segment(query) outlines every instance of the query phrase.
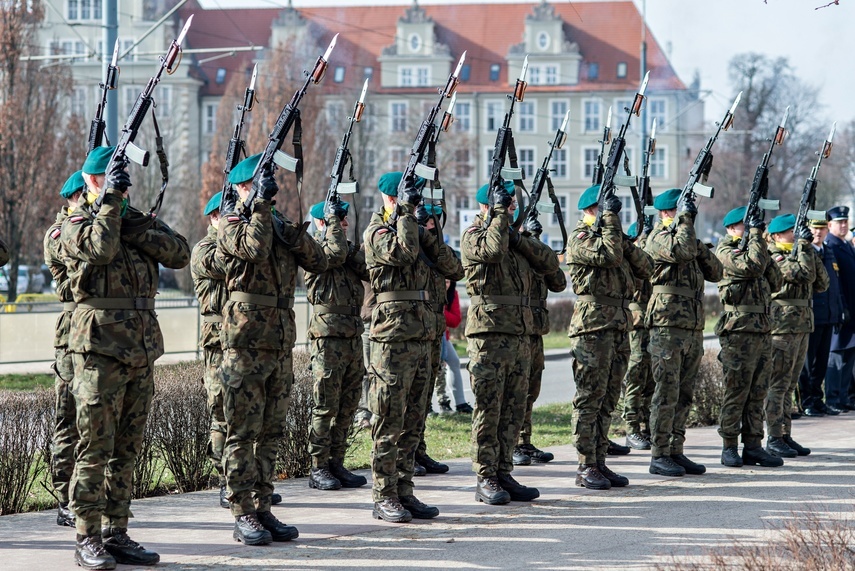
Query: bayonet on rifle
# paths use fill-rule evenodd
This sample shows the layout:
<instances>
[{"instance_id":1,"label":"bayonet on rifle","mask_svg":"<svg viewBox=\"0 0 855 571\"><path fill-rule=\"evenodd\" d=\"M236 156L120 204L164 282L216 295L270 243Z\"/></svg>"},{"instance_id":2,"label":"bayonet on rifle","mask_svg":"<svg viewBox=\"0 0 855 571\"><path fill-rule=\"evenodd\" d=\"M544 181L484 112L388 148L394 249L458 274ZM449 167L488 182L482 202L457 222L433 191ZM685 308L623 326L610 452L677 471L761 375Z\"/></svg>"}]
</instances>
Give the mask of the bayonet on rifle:
<instances>
[{"instance_id":1,"label":"bayonet on rifle","mask_svg":"<svg viewBox=\"0 0 855 571\"><path fill-rule=\"evenodd\" d=\"M107 101L107 92L116 89L120 70L117 66L118 53L119 49L119 40L117 39L115 44L111 62L107 68L104 82L100 83L99 86L102 90L101 99L96 109L96 114L90 125L87 150L87 154L97 147L104 146L103 144L106 139L106 124L103 117ZM109 146L109 141L107 140L107 146Z\"/></svg>"},{"instance_id":2,"label":"bayonet on rifle","mask_svg":"<svg viewBox=\"0 0 855 571\"><path fill-rule=\"evenodd\" d=\"M602 139L599 141L600 145L600 150L592 175L592 185L602 184L602 182L605 169L603 162L604 162L605 148L611 143L611 130L612 108L613 107L609 106L606 123L603 130Z\"/></svg>"},{"instance_id":3,"label":"bayonet on rifle","mask_svg":"<svg viewBox=\"0 0 855 571\"><path fill-rule=\"evenodd\" d=\"M254 106L255 96L255 86L257 78L258 67L257 63L253 69L249 86L245 91L243 103L237 106L239 117L235 125L233 135L230 140L226 155L225 166L223 170L222 203L222 212L232 212L237 202L237 192L228 181L230 172L242 159L245 154L245 142L242 137L242 132L245 121L246 112L251 112Z\"/></svg>"},{"instance_id":4,"label":"bayonet on rifle","mask_svg":"<svg viewBox=\"0 0 855 571\"><path fill-rule=\"evenodd\" d=\"M808 220L826 220L826 212L815 210L816 194L818 180L817 178L823 159L830 157L833 137L836 129L836 122L834 122L828 135L817 154L818 158L805 184L800 202L799 210L796 219L795 228L797 235L801 229L806 225ZM799 240L797 239L790 256L794 260L798 257L799 249Z\"/></svg>"}]
</instances>

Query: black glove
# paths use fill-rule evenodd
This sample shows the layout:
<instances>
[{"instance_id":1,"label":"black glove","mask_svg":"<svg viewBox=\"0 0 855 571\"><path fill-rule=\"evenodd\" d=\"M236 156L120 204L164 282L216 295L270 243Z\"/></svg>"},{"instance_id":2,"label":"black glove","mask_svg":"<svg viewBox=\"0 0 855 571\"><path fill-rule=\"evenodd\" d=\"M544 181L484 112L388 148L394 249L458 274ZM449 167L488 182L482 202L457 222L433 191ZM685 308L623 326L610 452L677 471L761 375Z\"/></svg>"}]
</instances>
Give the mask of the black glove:
<instances>
[{"instance_id":1,"label":"black glove","mask_svg":"<svg viewBox=\"0 0 855 571\"><path fill-rule=\"evenodd\" d=\"M235 212L236 208L237 192L233 190L223 193L220 208L220 215L223 216L227 214Z\"/></svg>"},{"instance_id":2,"label":"black glove","mask_svg":"<svg viewBox=\"0 0 855 571\"><path fill-rule=\"evenodd\" d=\"M428 222L430 218L430 215L425 207L424 203L419 203L415 209L415 216L417 223L421 226L425 226Z\"/></svg>"},{"instance_id":3,"label":"black glove","mask_svg":"<svg viewBox=\"0 0 855 571\"><path fill-rule=\"evenodd\" d=\"M753 216L748 220L748 224L749 228L756 228L762 233L766 227L766 223L757 216Z\"/></svg>"},{"instance_id":4,"label":"black glove","mask_svg":"<svg viewBox=\"0 0 855 571\"><path fill-rule=\"evenodd\" d=\"M421 202L422 198L420 191L416 187L414 177L410 176L404 179L404 185L403 192L401 194L405 202L415 207L417 205Z\"/></svg>"},{"instance_id":5,"label":"black glove","mask_svg":"<svg viewBox=\"0 0 855 571\"><path fill-rule=\"evenodd\" d=\"M797 237L800 239L805 240L809 242L813 242L813 234L811 230L807 226L803 226L798 230Z\"/></svg>"},{"instance_id":6,"label":"black glove","mask_svg":"<svg viewBox=\"0 0 855 571\"><path fill-rule=\"evenodd\" d=\"M523 230L534 236L539 238L543 230L542 225L537 218L531 217L527 217L523 224Z\"/></svg>"},{"instance_id":7,"label":"black glove","mask_svg":"<svg viewBox=\"0 0 855 571\"><path fill-rule=\"evenodd\" d=\"M606 199L604 206L605 210L616 214L620 212L622 207L622 201L616 196L612 195Z\"/></svg>"},{"instance_id":8,"label":"black glove","mask_svg":"<svg viewBox=\"0 0 855 571\"><path fill-rule=\"evenodd\" d=\"M336 197L326 203L324 209L324 216L328 219L334 216L341 220L343 220L346 216L347 212L339 198Z\"/></svg>"},{"instance_id":9,"label":"black glove","mask_svg":"<svg viewBox=\"0 0 855 571\"><path fill-rule=\"evenodd\" d=\"M678 212L686 212L690 214L693 218L697 215L698 210L693 197L687 195L685 198L679 201L677 206Z\"/></svg>"},{"instance_id":10,"label":"black glove","mask_svg":"<svg viewBox=\"0 0 855 571\"><path fill-rule=\"evenodd\" d=\"M269 201L272 200L279 190L278 184L276 183L273 165L271 165L264 167L258 180L255 184L257 193L261 198Z\"/></svg>"},{"instance_id":11,"label":"black glove","mask_svg":"<svg viewBox=\"0 0 855 571\"><path fill-rule=\"evenodd\" d=\"M108 169L105 178L105 187L109 189L112 188L119 192L123 193L132 185L131 183L129 174L126 170L126 163L123 159L119 161L113 161L108 165Z\"/></svg>"},{"instance_id":12,"label":"black glove","mask_svg":"<svg viewBox=\"0 0 855 571\"><path fill-rule=\"evenodd\" d=\"M503 184L498 184L492 188L490 192L492 201L495 206L503 206L507 208L511 205L513 198L505 189Z\"/></svg>"},{"instance_id":13,"label":"black glove","mask_svg":"<svg viewBox=\"0 0 855 571\"><path fill-rule=\"evenodd\" d=\"M509 245L512 247L516 247L520 242L522 238L521 234L512 226L509 226Z\"/></svg>"}]
</instances>

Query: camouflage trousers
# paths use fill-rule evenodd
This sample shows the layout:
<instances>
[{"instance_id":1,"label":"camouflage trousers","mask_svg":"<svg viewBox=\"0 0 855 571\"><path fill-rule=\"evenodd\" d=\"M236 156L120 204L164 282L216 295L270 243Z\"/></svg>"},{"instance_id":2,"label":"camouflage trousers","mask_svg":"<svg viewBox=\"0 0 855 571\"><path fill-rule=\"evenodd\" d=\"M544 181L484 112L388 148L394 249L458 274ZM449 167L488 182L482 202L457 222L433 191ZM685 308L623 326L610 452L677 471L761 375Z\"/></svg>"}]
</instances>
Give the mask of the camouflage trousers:
<instances>
[{"instance_id":1,"label":"camouflage trousers","mask_svg":"<svg viewBox=\"0 0 855 571\"><path fill-rule=\"evenodd\" d=\"M639 327L629 333L630 355L625 380L623 414L623 418L626 423L627 433L641 433L643 423L649 431L651 425L650 416L651 400L653 396L655 385L651 368L651 359L648 347L650 332L647 328Z\"/></svg>"},{"instance_id":2,"label":"camouflage trousers","mask_svg":"<svg viewBox=\"0 0 855 571\"><path fill-rule=\"evenodd\" d=\"M308 450L312 457L313 468L326 467L331 459L343 460L347 447L347 438L361 394L364 372L361 337L346 338L325 337L311 340L311 367L313 378L313 396L314 404L309 435Z\"/></svg>"},{"instance_id":3,"label":"camouflage trousers","mask_svg":"<svg viewBox=\"0 0 855 571\"><path fill-rule=\"evenodd\" d=\"M224 393L224 416L228 427L223 455L225 473L232 515L237 516L270 510L275 461L277 456L278 444L286 429L286 416L293 382L292 351L273 351L239 348L230 348L223 352L223 361L219 373Z\"/></svg>"},{"instance_id":4,"label":"camouflage trousers","mask_svg":"<svg viewBox=\"0 0 855 571\"><path fill-rule=\"evenodd\" d=\"M53 369L55 373L55 418L52 445L52 459L51 463L53 487L60 503L67 503L69 499L69 487L75 463L75 448L79 440L76 422L76 406L74 397L71 391L71 382L74 377L74 369L72 355L66 348L56 348Z\"/></svg>"},{"instance_id":5,"label":"camouflage trousers","mask_svg":"<svg viewBox=\"0 0 855 571\"><path fill-rule=\"evenodd\" d=\"M650 338L648 348L651 360L652 376L656 384L652 398L650 419L651 435L651 456L658 457L682 454L685 440L687 418L693 401L695 383L703 352L703 332L673 327L653 327L650 331Z\"/></svg>"},{"instance_id":6,"label":"camouflage trousers","mask_svg":"<svg viewBox=\"0 0 855 571\"><path fill-rule=\"evenodd\" d=\"M794 333L794 334L771 335L772 352L771 357L771 371L768 391L765 403L766 420L769 436L778 437L791 434L792 424L793 393L798 385L798 380L807 352L809 333Z\"/></svg>"},{"instance_id":7,"label":"camouflage trousers","mask_svg":"<svg viewBox=\"0 0 855 571\"><path fill-rule=\"evenodd\" d=\"M424 412L424 422L422 423L419 441L416 451L417 455L427 455L426 445L424 437L425 431L426 421L431 409L431 402L434 388L442 366L441 356L442 338L438 336L436 340L429 341L430 355L430 378L425 388L425 393L423 396L422 408Z\"/></svg>"},{"instance_id":8,"label":"camouflage trousers","mask_svg":"<svg viewBox=\"0 0 855 571\"><path fill-rule=\"evenodd\" d=\"M414 456L424 424L424 393L428 388L430 373L430 355L429 342L412 341L393 343L386 343L371 341L369 374L370 384L368 403L373 417L371 430L373 444L371 464L373 480L372 495L375 502L402 496L413 495Z\"/></svg>"},{"instance_id":9,"label":"camouflage trousers","mask_svg":"<svg viewBox=\"0 0 855 571\"><path fill-rule=\"evenodd\" d=\"M740 435L744 444L750 447L759 445L763 439L764 403L768 389L771 355L771 335L767 333L734 332L720 336L721 351L718 358L723 368L725 392L720 415L720 427L718 431L724 442L724 447L737 446Z\"/></svg>"},{"instance_id":10,"label":"camouflage trousers","mask_svg":"<svg viewBox=\"0 0 855 571\"><path fill-rule=\"evenodd\" d=\"M475 404L472 419L472 451L473 469L479 477L493 477L499 474L510 474L513 470L513 452L524 420L528 389L528 378L531 366L531 337L495 333L469 336L467 349L470 360L468 367L471 385L475 398Z\"/></svg>"},{"instance_id":11,"label":"camouflage trousers","mask_svg":"<svg viewBox=\"0 0 855 571\"><path fill-rule=\"evenodd\" d=\"M77 446L76 461L70 487L71 506L75 513L77 533L83 535L101 534L101 527L127 528L129 519L132 515L130 509L134 465L140 450L154 389L152 366L134 367L122 363L110 357L94 353L73 353L74 378L70 388L76 402L77 426L80 440Z\"/></svg>"},{"instance_id":12,"label":"camouflage trousers","mask_svg":"<svg viewBox=\"0 0 855 571\"><path fill-rule=\"evenodd\" d=\"M530 335L531 363L528 378L528 386L525 411L523 421L518 440L518 445L530 444L532 433L532 416L533 406L540 394L542 382L542 376L545 365L543 339L541 335Z\"/></svg>"},{"instance_id":13,"label":"camouflage trousers","mask_svg":"<svg viewBox=\"0 0 855 571\"><path fill-rule=\"evenodd\" d=\"M221 485L225 485L225 478L223 464L223 454L227 431L227 427L224 413L222 384L219 374L219 370L223 358L222 351L217 347L205 347L204 352L205 375L204 381L207 397L207 405L211 421L207 454L218 476Z\"/></svg>"},{"instance_id":14,"label":"camouflage trousers","mask_svg":"<svg viewBox=\"0 0 855 571\"><path fill-rule=\"evenodd\" d=\"M570 349L573 360L572 366L576 391L573 415L575 442L580 464L593 464L605 462L608 447L608 436L612 414L619 398L622 383L628 364L630 350L627 332L612 329L571 338Z\"/></svg>"}]
</instances>

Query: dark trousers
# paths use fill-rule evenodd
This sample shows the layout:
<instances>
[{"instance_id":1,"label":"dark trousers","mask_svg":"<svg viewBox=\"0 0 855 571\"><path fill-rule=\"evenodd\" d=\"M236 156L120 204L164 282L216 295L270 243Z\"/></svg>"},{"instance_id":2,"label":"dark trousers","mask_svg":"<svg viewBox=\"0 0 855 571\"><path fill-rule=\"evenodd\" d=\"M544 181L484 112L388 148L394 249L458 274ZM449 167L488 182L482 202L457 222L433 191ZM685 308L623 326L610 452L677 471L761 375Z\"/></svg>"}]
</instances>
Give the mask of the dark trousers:
<instances>
[{"instance_id":1,"label":"dark trousers","mask_svg":"<svg viewBox=\"0 0 855 571\"><path fill-rule=\"evenodd\" d=\"M823 383L827 371L833 325L815 325L815 330L809 335L807 355L799 379L799 385L801 404L803 408L813 407L823 402Z\"/></svg>"},{"instance_id":2,"label":"dark trousers","mask_svg":"<svg viewBox=\"0 0 855 571\"><path fill-rule=\"evenodd\" d=\"M826 377L825 389L826 403L834 406L840 408L848 402L850 385L852 384L853 368L855 364L855 348L849 348L842 351L834 351L830 353L828 363L828 369Z\"/></svg>"}]
</instances>

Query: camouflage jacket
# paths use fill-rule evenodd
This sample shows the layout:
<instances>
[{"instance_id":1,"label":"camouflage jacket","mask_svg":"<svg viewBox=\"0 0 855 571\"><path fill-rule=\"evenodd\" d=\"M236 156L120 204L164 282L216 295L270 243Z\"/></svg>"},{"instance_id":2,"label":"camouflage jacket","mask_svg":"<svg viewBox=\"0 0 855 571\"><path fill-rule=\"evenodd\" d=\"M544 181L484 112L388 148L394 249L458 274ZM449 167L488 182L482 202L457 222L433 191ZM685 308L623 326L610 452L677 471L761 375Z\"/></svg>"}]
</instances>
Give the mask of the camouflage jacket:
<instances>
[{"instance_id":1,"label":"camouflage jacket","mask_svg":"<svg viewBox=\"0 0 855 571\"><path fill-rule=\"evenodd\" d=\"M317 232L316 238L327 258L328 269L321 273L306 272L305 277L308 301L314 306L338 306L339 313L323 311L334 308L315 308L309 322L308 337L314 339L325 337L351 338L360 336L364 329L360 311L364 296L363 280L368 279L364 250L347 241L346 234L337 217L333 217L323 233ZM348 308L356 312L348 314L340 313Z\"/></svg>"},{"instance_id":2,"label":"camouflage jacket","mask_svg":"<svg viewBox=\"0 0 855 571\"><path fill-rule=\"evenodd\" d=\"M58 213L55 221L48 230L44 238L43 247L44 261L56 283L56 293L62 303L73 302L67 270L61 249L60 239L62 222L68 217L68 208L63 206ZM71 321L72 311L64 311L57 318L55 328L54 347L59 348L67 347Z\"/></svg>"},{"instance_id":3,"label":"camouflage jacket","mask_svg":"<svg viewBox=\"0 0 855 571\"><path fill-rule=\"evenodd\" d=\"M814 326L814 314L810 304L814 293L820 293L828 289L829 279L823 263L818 253L807 240L799 240L799 252L796 260L791 259L789 252L780 249L774 244L769 244L769 253L781 272L783 281L781 288L772 295L772 304L770 308L772 334L812 333ZM793 301L806 305L791 305Z\"/></svg>"},{"instance_id":4,"label":"camouflage jacket","mask_svg":"<svg viewBox=\"0 0 855 571\"><path fill-rule=\"evenodd\" d=\"M431 268L431 280L428 291L433 302L433 308L436 313L436 330L437 338L445 334L446 324L444 309L447 298L445 279L456 281L462 280L465 275L462 264L450 246L440 242L439 247L440 252L437 261L428 263Z\"/></svg>"},{"instance_id":5,"label":"camouflage jacket","mask_svg":"<svg viewBox=\"0 0 855 571\"><path fill-rule=\"evenodd\" d=\"M217 255L217 242L218 230L213 226L209 224L206 236L194 246L191 256L191 274L202 317L203 317L200 346L206 348L220 349L221 312L228 299L228 293L225 282L225 267L223 257Z\"/></svg>"},{"instance_id":6,"label":"camouflage jacket","mask_svg":"<svg viewBox=\"0 0 855 571\"><path fill-rule=\"evenodd\" d=\"M772 260L759 229L751 228L747 249L743 251L738 248L739 240L726 236L720 241L715 252L724 269L723 279L719 283L719 294L724 310L715 327L715 333L719 335L730 332L770 333L771 327L768 311L772 293L781 289L782 277L777 264Z\"/></svg>"},{"instance_id":7,"label":"camouflage jacket","mask_svg":"<svg viewBox=\"0 0 855 571\"><path fill-rule=\"evenodd\" d=\"M183 268L189 263L190 249L186 239L157 218L146 231L133 235L121 235L122 219L120 215L122 198L119 192L109 188L99 212L95 216L86 206L77 209L62 223L60 241L65 260L73 298L78 304L88 302L95 304L102 298L128 300L139 298L155 299L158 285L158 263L173 269ZM147 366L164 353L163 338L153 309L95 309L78 306L70 321L69 350L79 353L93 352L111 357L129 366L138 367Z\"/></svg>"},{"instance_id":8,"label":"camouflage jacket","mask_svg":"<svg viewBox=\"0 0 855 571\"><path fill-rule=\"evenodd\" d=\"M230 298L224 306L221 333L222 349L243 348L273 351L290 351L296 339L295 316L293 306L298 266L308 271L321 272L327 270L327 259L320 245L299 226L287 220L271 206L269 201L257 198L249 223L233 213L221 219L218 228L218 252L225 258L226 284ZM235 292L268 298L264 303L234 300ZM274 235L274 224L282 223L284 242ZM274 298L278 298L279 307L273 306Z\"/></svg>"},{"instance_id":9,"label":"camouflage jacket","mask_svg":"<svg viewBox=\"0 0 855 571\"><path fill-rule=\"evenodd\" d=\"M605 211L600 236L594 234L589 226L580 220L568 241L568 260L574 292L580 297L575 304L568 335L572 337L612 329L623 331L631 330L632 325L628 304L635 294L635 279L648 279L653 271L650 257L623 235L617 214ZM583 301L581 296L594 296L608 302L592 301Z\"/></svg>"},{"instance_id":10,"label":"camouflage jacket","mask_svg":"<svg viewBox=\"0 0 855 571\"><path fill-rule=\"evenodd\" d=\"M705 320L703 299L704 291L704 280L717 283L722 277L723 268L721 263L704 244L697 240L693 221L688 214L683 213L674 222L675 228L665 228L660 219L647 239L645 249L654 262L653 274L650 280L652 294L647 308L646 327L672 327L700 331L704 330ZM674 292L675 287L685 291Z\"/></svg>"},{"instance_id":11,"label":"camouflage jacket","mask_svg":"<svg viewBox=\"0 0 855 571\"><path fill-rule=\"evenodd\" d=\"M567 286L566 276L564 270L559 268L558 270L544 275L536 272L532 274L532 285L530 297L532 301L533 331L532 335L544 335L550 332L550 328L547 304L548 291L559 293L565 290Z\"/></svg>"},{"instance_id":12,"label":"camouflage jacket","mask_svg":"<svg viewBox=\"0 0 855 571\"><path fill-rule=\"evenodd\" d=\"M399 203L397 207L399 214L395 228L391 228L384 220L382 210L373 214L370 222L364 233L365 256L370 278L371 287L375 296L397 292L427 292L431 286L431 270L419 256L423 248L428 258L437 259L439 255L438 243L431 232L424 232L420 241L418 226L411 205ZM403 300L391 300L377 301L372 311L370 337L372 341L388 343L411 341L429 341L435 339L437 313L434 309L434 303L440 303L445 299L444 294L441 300L431 298L427 301Z\"/></svg>"},{"instance_id":13,"label":"camouflage jacket","mask_svg":"<svg viewBox=\"0 0 855 571\"><path fill-rule=\"evenodd\" d=\"M462 236L461 250L469 295L473 302L468 311L465 332L466 336L487 333L500 333L512 335L532 335L535 331L532 309L527 299L532 295L532 280L535 272L552 273L559 269L558 259L550 248L537 239L521 235L518 245L509 247L509 217L507 207L495 207L489 226L480 214ZM488 299L497 296L516 298L526 302L514 304ZM475 296L484 297L483 303L474 303Z\"/></svg>"},{"instance_id":14,"label":"camouflage jacket","mask_svg":"<svg viewBox=\"0 0 855 571\"><path fill-rule=\"evenodd\" d=\"M10 258L8 248L4 241L0 238L0 266L7 264Z\"/></svg>"}]
</instances>

